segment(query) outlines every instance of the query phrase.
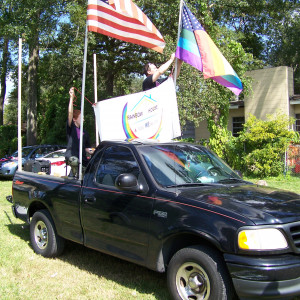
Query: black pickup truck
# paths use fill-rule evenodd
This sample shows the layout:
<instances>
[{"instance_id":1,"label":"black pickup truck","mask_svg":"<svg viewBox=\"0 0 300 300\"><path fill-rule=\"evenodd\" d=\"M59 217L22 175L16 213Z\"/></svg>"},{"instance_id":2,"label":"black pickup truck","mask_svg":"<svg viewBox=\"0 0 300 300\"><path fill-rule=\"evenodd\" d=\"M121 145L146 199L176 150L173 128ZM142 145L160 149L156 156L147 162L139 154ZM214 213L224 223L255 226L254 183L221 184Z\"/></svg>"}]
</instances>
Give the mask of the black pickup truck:
<instances>
[{"instance_id":1,"label":"black pickup truck","mask_svg":"<svg viewBox=\"0 0 300 300\"><path fill-rule=\"evenodd\" d=\"M118 142L109 141L100 143L92 157L81 181L67 177L63 178L18 171L13 180L12 208L15 216L30 223L30 235L32 246L35 252L46 257L55 257L63 251L65 238L97 250L138 264L159 272L167 271L168 286L173 299L205 299L216 300L221 299L292 299L300 294L300 195L294 193L256 185L244 181L221 160L203 146L185 143L159 143L134 140Z\"/></svg>"}]
</instances>

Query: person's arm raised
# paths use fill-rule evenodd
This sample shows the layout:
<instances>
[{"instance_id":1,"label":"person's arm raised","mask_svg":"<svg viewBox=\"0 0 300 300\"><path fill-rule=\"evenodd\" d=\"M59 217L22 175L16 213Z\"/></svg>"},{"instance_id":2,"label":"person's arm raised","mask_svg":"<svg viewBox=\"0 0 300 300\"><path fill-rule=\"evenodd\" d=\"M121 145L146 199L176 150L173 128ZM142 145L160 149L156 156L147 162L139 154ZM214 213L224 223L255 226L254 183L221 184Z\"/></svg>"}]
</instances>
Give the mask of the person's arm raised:
<instances>
[{"instance_id":1,"label":"person's arm raised","mask_svg":"<svg viewBox=\"0 0 300 300\"><path fill-rule=\"evenodd\" d=\"M74 93L74 87L72 87L72 89L71 87L69 91L70 97L70 99L68 109L68 124L70 128L73 118L73 103L75 94Z\"/></svg>"},{"instance_id":2,"label":"person's arm raised","mask_svg":"<svg viewBox=\"0 0 300 300\"><path fill-rule=\"evenodd\" d=\"M152 81L155 82L160 76L166 72L173 62L175 58L175 53L173 53L168 61L159 67L152 75Z\"/></svg>"}]
</instances>

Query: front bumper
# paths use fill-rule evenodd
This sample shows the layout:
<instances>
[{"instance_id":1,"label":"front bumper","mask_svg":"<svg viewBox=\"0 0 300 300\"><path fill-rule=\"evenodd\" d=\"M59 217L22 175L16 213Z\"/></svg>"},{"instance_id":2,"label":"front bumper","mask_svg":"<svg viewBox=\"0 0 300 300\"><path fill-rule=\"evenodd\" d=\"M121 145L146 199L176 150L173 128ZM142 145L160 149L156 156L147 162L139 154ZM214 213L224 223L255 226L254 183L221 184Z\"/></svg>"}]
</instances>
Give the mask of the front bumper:
<instances>
[{"instance_id":1,"label":"front bumper","mask_svg":"<svg viewBox=\"0 0 300 300\"><path fill-rule=\"evenodd\" d=\"M3 164L4 165L0 166L0 177L4 177L11 178L13 177L17 169L17 165L12 166L8 166L8 167Z\"/></svg>"},{"instance_id":2,"label":"front bumper","mask_svg":"<svg viewBox=\"0 0 300 300\"><path fill-rule=\"evenodd\" d=\"M237 294L240 299L291 299L296 296L300 296L300 255L290 254L285 254L273 256L246 256L226 254L224 256L230 274Z\"/></svg>"}]
</instances>

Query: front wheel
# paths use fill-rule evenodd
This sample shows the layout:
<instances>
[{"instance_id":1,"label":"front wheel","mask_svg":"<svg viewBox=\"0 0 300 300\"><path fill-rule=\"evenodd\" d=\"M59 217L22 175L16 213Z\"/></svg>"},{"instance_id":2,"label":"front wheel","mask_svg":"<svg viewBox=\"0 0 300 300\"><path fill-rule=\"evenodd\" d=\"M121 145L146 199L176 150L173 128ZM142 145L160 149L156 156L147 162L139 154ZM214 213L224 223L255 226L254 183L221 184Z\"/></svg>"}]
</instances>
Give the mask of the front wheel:
<instances>
[{"instance_id":1,"label":"front wheel","mask_svg":"<svg viewBox=\"0 0 300 300\"><path fill-rule=\"evenodd\" d=\"M199 247L184 248L180 250L174 255L169 264L167 277L168 283L168 287L173 299L178 300L218 300L235 299L235 297L231 280L223 262L222 259L216 251L207 247Z\"/></svg>"},{"instance_id":2,"label":"front wheel","mask_svg":"<svg viewBox=\"0 0 300 300\"><path fill-rule=\"evenodd\" d=\"M64 246L64 239L57 235L54 223L50 214L47 210L43 210L35 212L30 223L30 237L32 246L35 252L45 257L55 257L62 253Z\"/></svg>"}]
</instances>

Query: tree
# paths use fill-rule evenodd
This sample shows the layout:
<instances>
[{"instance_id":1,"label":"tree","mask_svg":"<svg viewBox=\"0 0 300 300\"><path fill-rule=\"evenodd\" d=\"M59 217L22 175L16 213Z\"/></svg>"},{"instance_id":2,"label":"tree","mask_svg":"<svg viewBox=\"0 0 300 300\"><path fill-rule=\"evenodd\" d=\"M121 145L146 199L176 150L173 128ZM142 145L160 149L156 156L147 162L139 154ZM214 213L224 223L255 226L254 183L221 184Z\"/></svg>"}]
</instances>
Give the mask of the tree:
<instances>
[{"instance_id":1,"label":"tree","mask_svg":"<svg viewBox=\"0 0 300 300\"><path fill-rule=\"evenodd\" d=\"M254 58L263 60L265 64L276 66L285 65L294 68L295 86L295 93L300 93L300 89L299 52L300 20L299 16L300 12L300 2L297 0L271 0L267 1L263 0L247 0L243 1L223 0L218 0L211 4L212 6L213 17L219 24L223 24L234 29L242 34L239 40L246 51L253 54Z\"/></svg>"},{"instance_id":2,"label":"tree","mask_svg":"<svg viewBox=\"0 0 300 300\"><path fill-rule=\"evenodd\" d=\"M6 81L8 66L9 53L8 48L9 44L9 40L6 36L3 40L2 55L2 63L0 79L0 84L1 88L0 95L0 126L3 125L3 119L4 105L4 101L6 93Z\"/></svg>"},{"instance_id":3,"label":"tree","mask_svg":"<svg viewBox=\"0 0 300 300\"><path fill-rule=\"evenodd\" d=\"M11 18L6 18L11 21L10 23L6 22L5 26L11 30L2 31L4 38L8 38L10 32L14 32L13 39L22 35L25 37L24 49L28 44L28 52L29 56L28 61L27 84L27 89L28 93L27 98L27 145L36 144L37 132L37 106L39 94L38 76L38 67L40 47L44 50L53 37L56 31L57 20L61 15L62 9L65 4L65 0L53 0L49 1L41 0L36 1L30 0L24 0L18 1L13 0L9 1L4 1L3 6L5 11L9 10Z\"/></svg>"},{"instance_id":4,"label":"tree","mask_svg":"<svg viewBox=\"0 0 300 300\"><path fill-rule=\"evenodd\" d=\"M23 8L18 14L20 22L27 23L28 27L25 37L25 45L29 44L30 56L28 72L25 73L31 93L30 100L34 105L29 106L29 130L35 127L35 119L30 119L37 116L38 133L36 137L39 142L60 141L64 138L64 134L66 115L64 115L68 101L68 91L71 86L81 89L84 38L86 14L86 0L76 0L66 3L62 1L47 1L47 5L41 0L36 3L23 0L18 5ZM137 45L130 44L95 33L89 33L86 80L86 95L87 99L93 99L93 53L97 53L98 85L98 91L99 99L104 99L138 91L138 87L133 87L132 82L141 75L143 65L149 60L159 64L165 61L176 48L179 8L179 1L137 0L137 4L152 21L161 32L167 43L165 50L163 55ZM211 80L204 80L194 68L184 64L178 82L178 100L182 125L187 121L194 121L197 125L202 119L211 120L218 128L224 126L228 113L229 100L234 96L230 91ZM224 26L220 27L213 19L213 11L210 3L205 3L198 0L190 0L188 5L199 20L243 81L246 92L248 88L248 82L244 75L245 71L253 67L253 57L245 52L239 41L241 35L231 31ZM85 126L92 129L94 121L92 108L88 105L85 114ZM62 7L67 18L58 18L58 12ZM32 98L38 99L36 105ZM55 3L60 4L56 8Z\"/></svg>"},{"instance_id":5,"label":"tree","mask_svg":"<svg viewBox=\"0 0 300 300\"><path fill-rule=\"evenodd\" d=\"M10 54L9 47L10 39L12 39L14 35L14 31L11 29L10 24L12 20L12 10L11 6L9 2L4 0L0 8L0 43L2 51L2 56L0 62L1 71L0 78L0 85L1 89L0 94L0 126L3 125L4 102L6 94L6 81L9 70L11 66L10 63Z\"/></svg>"},{"instance_id":6,"label":"tree","mask_svg":"<svg viewBox=\"0 0 300 300\"><path fill-rule=\"evenodd\" d=\"M290 8L282 18L276 22L273 23L270 40L274 41L270 46L270 50L269 55L268 62L276 66L286 65L292 67L294 71L294 86L295 94L300 94L300 51L299 53L300 45L300 5L298 1L298 10L294 7Z\"/></svg>"},{"instance_id":7,"label":"tree","mask_svg":"<svg viewBox=\"0 0 300 300\"><path fill-rule=\"evenodd\" d=\"M27 0L22 2L23 9L25 8L26 15L22 15L22 18L28 27L26 40L28 44L29 53L28 76L28 95L27 118L27 145L31 145L36 144L37 138L37 107L39 90L38 79L38 69L40 45L47 48L47 43L51 42L56 30L56 26L62 12L65 2L58 0L47 1L43 0L36 1L34 0Z\"/></svg>"}]
</instances>

